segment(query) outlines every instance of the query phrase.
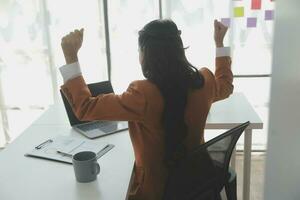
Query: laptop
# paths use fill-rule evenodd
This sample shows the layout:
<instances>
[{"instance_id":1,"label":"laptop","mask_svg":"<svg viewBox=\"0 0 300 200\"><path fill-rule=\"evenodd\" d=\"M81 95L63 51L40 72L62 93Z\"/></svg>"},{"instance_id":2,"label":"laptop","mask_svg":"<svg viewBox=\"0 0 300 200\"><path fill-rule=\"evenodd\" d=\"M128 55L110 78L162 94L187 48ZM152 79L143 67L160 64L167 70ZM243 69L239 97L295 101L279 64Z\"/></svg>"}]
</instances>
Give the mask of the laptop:
<instances>
[{"instance_id":1,"label":"laptop","mask_svg":"<svg viewBox=\"0 0 300 200\"><path fill-rule=\"evenodd\" d=\"M67 114L70 124L75 130L87 137L91 139L92 139L115 133L124 130L128 129L128 122L126 121L82 121L78 120L73 111L67 99L64 95L61 89L60 91L63 101ZM93 97L102 94L114 93L112 86L110 81L103 81L105 82L100 82L96 83L88 84L88 86Z\"/></svg>"}]
</instances>

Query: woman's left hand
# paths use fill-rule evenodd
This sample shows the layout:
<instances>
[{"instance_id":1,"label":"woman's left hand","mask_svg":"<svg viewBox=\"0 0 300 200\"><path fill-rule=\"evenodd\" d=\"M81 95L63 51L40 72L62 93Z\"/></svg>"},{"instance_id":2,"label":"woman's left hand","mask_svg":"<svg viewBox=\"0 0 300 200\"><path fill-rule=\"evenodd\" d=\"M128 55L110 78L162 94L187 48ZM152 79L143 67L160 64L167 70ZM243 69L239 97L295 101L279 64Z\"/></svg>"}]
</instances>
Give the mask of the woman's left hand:
<instances>
[{"instance_id":1,"label":"woman's left hand","mask_svg":"<svg viewBox=\"0 0 300 200\"><path fill-rule=\"evenodd\" d=\"M228 29L228 27L227 27L220 22L216 20L214 22L214 36L216 47L222 47L224 46L223 43L224 38Z\"/></svg>"}]
</instances>

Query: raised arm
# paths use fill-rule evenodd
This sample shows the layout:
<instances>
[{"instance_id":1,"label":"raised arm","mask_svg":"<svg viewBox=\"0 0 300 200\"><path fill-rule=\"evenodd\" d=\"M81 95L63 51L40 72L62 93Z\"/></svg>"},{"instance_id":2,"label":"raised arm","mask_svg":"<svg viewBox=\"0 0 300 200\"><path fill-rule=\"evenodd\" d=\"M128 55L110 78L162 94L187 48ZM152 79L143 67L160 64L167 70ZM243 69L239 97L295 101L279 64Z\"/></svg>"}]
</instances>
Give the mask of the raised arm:
<instances>
[{"instance_id":1,"label":"raised arm","mask_svg":"<svg viewBox=\"0 0 300 200\"><path fill-rule=\"evenodd\" d=\"M217 49L215 64L216 62L215 77L215 83L216 87L214 101L216 101L229 97L230 94L232 94L234 88L232 83L233 81L233 75L231 69L230 47L224 47L223 41L226 34L228 28L221 23L216 20L214 22L214 36Z\"/></svg>"},{"instance_id":2,"label":"raised arm","mask_svg":"<svg viewBox=\"0 0 300 200\"><path fill-rule=\"evenodd\" d=\"M202 72L207 74L208 79L207 83L209 87L212 92L212 101L216 101L224 99L228 97L233 91L233 75L231 69L230 47L224 47L223 42L225 36L228 28L221 23L216 20L215 19L214 25L215 33L214 31L214 36L216 47L216 57L215 62L216 66L215 70L215 74L212 74L207 68L206 72Z\"/></svg>"},{"instance_id":3,"label":"raised arm","mask_svg":"<svg viewBox=\"0 0 300 200\"><path fill-rule=\"evenodd\" d=\"M61 44L64 55L65 56L66 64L59 69L61 73L65 84L61 87L64 94L68 100L77 118L82 121L105 120L132 121L142 121L143 119L146 105L146 101L142 92L141 86L137 82L133 82L128 88L127 91L120 95L108 94L100 95L96 97L92 97L88 87L87 86L82 75L78 61L77 54L82 44L83 38L83 29L79 30L76 30L63 37Z\"/></svg>"},{"instance_id":4,"label":"raised arm","mask_svg":"<svg viewBox=\"0 0 300 200\"><path fill-rule=\"evenodd\" d=\"M215 84L215 90L214 101L216 101L224 99L230 96L230 94L232 94L234 87L232 83L233 83L233 75L231 69L231 58L228 56L224 56L220 57L216 57L216 61L215 59L216 64L215 75L214 74Z\"/></svg>"}]
</instances>

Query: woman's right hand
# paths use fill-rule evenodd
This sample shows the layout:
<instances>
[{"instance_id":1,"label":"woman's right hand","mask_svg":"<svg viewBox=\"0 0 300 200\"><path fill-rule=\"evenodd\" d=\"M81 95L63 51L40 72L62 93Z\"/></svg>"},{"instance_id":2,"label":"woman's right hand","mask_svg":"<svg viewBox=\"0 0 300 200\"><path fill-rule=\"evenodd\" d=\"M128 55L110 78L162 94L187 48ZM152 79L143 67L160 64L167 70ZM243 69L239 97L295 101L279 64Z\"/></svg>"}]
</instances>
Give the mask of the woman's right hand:
<instances>
[{"instance_id":1,"label":"woman's right hand","mask_svg":"<svg viewBox=\"0 0 300 200\"><path fill-rule=\"evenodd\" d=\"M84 29L78 30L77 29L72 32L71 32L62 38L61 42L61 46L63 51L66 62L68 64L79 61L78 60L77 55L80 48L81 48L83 39L83 35Z\"/></svg>"},{"instance_id":2,"label":"woman's right hand","mask_svg":"<svg viewBox=\"0 0 300 200\"><path fill-rule=\"evenodd\" d=\"M225 46L223 45L223 41L227 31L228 27L227 27L220 22L216 20L214 22L214 38L216 46L217 47L221 47Z\"/></svg>"}]
</instances>

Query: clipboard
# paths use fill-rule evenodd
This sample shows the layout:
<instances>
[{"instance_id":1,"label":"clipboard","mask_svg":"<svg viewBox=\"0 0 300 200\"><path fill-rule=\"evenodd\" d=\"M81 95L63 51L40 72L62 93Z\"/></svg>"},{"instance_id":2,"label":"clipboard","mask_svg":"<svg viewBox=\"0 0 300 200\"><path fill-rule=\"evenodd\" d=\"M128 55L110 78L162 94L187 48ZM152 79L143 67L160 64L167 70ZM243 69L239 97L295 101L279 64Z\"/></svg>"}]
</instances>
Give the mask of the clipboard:
<instances>
[{"instance_id":1,"label":"clipboard","mask_svg":"<svg viewBox=\"0 0 300 200\"><path fill-rule=\"evenodd\" d=\"M57 136L59 137L52 138L45 141L36 146L33 150L25 154L25 156L40 158L55 161L72 164L72 156L79 152L84 151L91 151L95 153L99 159L101 157L113 148L114 148L114 144L100 144L93 141L65 136Z\"/></svg>"}]
</instances>

